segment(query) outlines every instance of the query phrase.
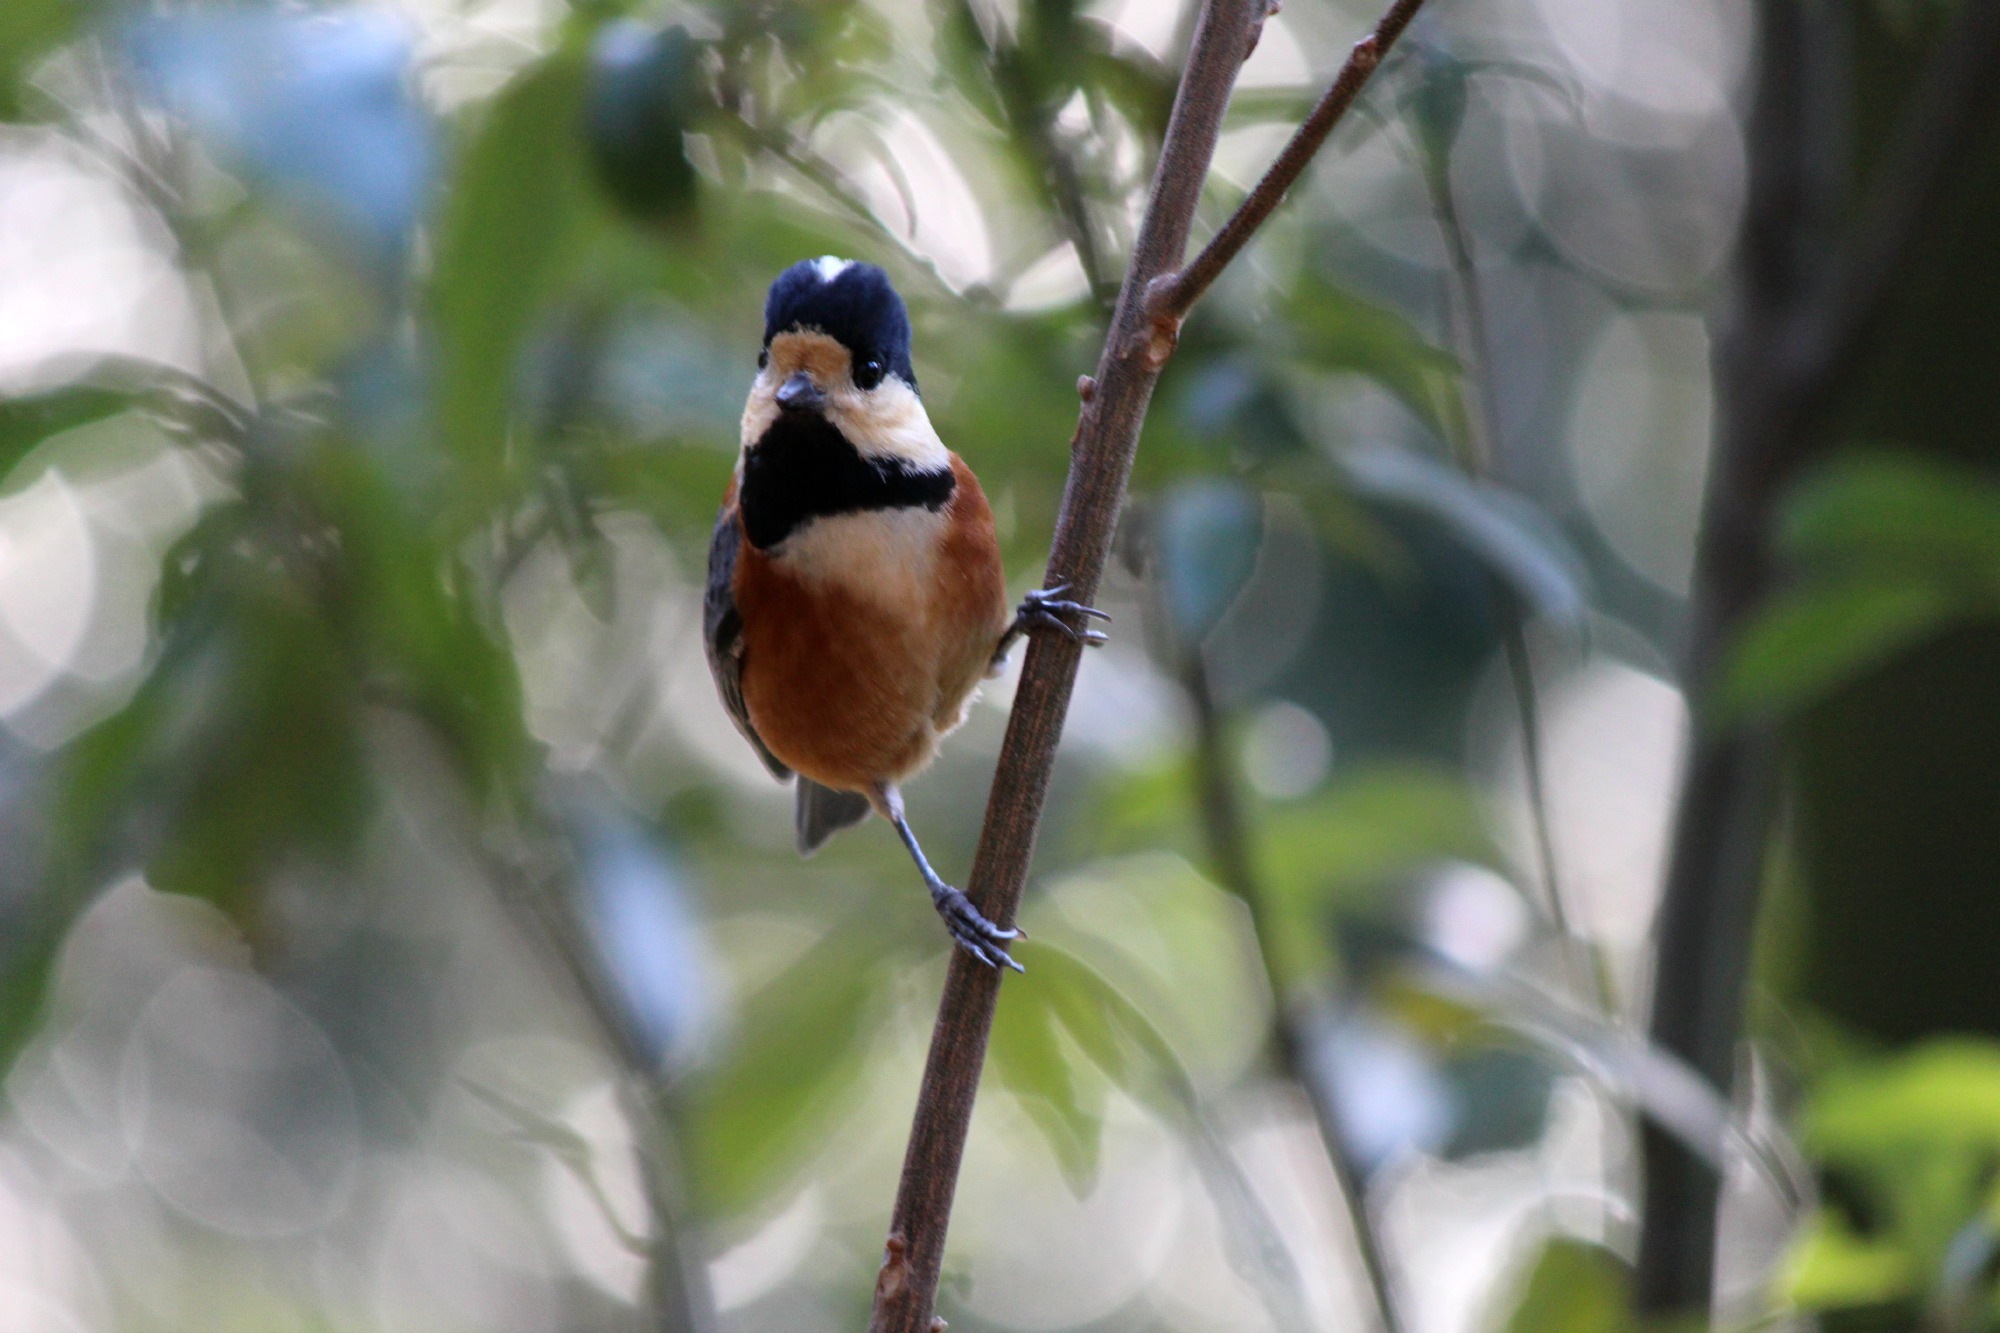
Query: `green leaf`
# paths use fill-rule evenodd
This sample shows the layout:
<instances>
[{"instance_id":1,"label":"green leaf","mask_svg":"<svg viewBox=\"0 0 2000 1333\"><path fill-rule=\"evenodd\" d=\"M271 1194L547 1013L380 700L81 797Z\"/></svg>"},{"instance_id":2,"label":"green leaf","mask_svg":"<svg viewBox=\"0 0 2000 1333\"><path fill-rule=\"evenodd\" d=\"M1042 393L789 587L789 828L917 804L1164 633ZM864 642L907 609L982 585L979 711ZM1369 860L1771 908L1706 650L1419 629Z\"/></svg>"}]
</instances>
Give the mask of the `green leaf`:
<instances>
[{"instance_id":1,"label":"green leaf","mask_svg":"<svg viewBox=\"0 0 2000 1333\"><path fill-rule=\"evenodd\" d=\"M2000 1148L2000 1045L1971 1039L1935 1040L1916 1051L1888 1061L1845 1068L1828 1077L1816 1095L1803 1127L1807 1143L1818 1153L1850 1159L1871 1157L1913 1148L1959 1145Z\"/></svg>"},{"instance_id":2,"label":"green leaf","mask_svg":"<svg viewBox=\"0 0 2000 1333\"><path fill-rule=\"evenodd\" d=\"M1033 967L1044 1000L1063 1029L1091 1061L1125 1091L1166 1114L1187 1115L1196 1107L1195 1084L1173 1045L1137 1004L1080 955L1053 945L1035 943L1023 956L1024 965Z\"/></svg>"},{"instance_id":3,"label":"green leaf","mask_svg":"<svg viewBox=\"0 0 2000 1333\"><path fill-rule=\"evenodd\" d=\"M21 120L24 109L24 82L44 57L81 30L88 11L86 0L8 0L0 6L0 120Z\"/></svg>"},{"instance_id":4,"label":"green leaf","mask_svg":"<svg viewBox=\"0 0 2000 1333\"><path fill-rule=\"evenodd\" d=\"M1460 369L1455 357L1427 342L1408 322L1395 313L1365 301L1309 272L1293 285L1285 309L1286 350L1312 366L1352 372L1370 377L1399 398L1447 442L1461 442L1467 434L1457 384Z\"/></svg>"},{"instance_id":5,"label":"green leaf","mask_svg":"<svg viewBox=\"0 0 2000 1333\"><path fill-rule=\"evenodd\" d=\"M1131 121L1150 143L1157 144L1163 138L1177 88L1175 72L1143 50L1123 48L1114 50L1102 42L1085 56L1084 75L1088 82Z\"/></svg>"},{"instance_id":6,"label":"green leaf","mask_svg":"<svg viewBox=\"0 0 2000 1333\"><path fill-rule=\"evenodd\" d=\"M49 862L30 915L4 959L6 998L0 1018L0 1059L12 1059L68 924L114 869L138 862L156 888L212 901L256 939L263 891L272 871L302 861L340 862L353 852L372 795L359 732L359 711L344 659L306 603L253 550L240 550L232 528L216 532L222 552L211 553L155 667L128 704L66 746L50 763Z\"/></svg>"},{"instance_id":7,"label":"green leaf","mask_svg":"<svg viewBox=\"0 0 2000 1333\"><path fill-rule=\"evenodd\" d=\"M713 1216L741 1213L785 1183L823 1147L830 1125L847 1109L866 1069L863 1048L879 1020L881 987L877 975L865 962L873 942L838 930L822 940L787 971L748 1000L739 1017L743 1044L695 1091L690 1109L691 1174L698 1193Z\"/></svg>"},{"instance_id":8,"label":"green leaf","mask_svg":"<svg viewBox=\"0 0 2000 1333\"><path fill-rule=\"evenodd\" d=\"M1639 1326L1631 1306L1629 1275L1624 1264L1603 1247L1568 1238L1549 1240L1529 1274L1505 1330L1512 1333L1635 1333Z\"/></svg>"},{"instance_id":9,"label":"green leaf","mask_svg":"<svg viewBox=\"0 0 2000 1333\"><path fill-rule=\"evenodd\" d=\"M695 207L698 176L687 154L685 135L706 106L701 81L701 49L679 25L657 32L628 19L602 27L593 46L585 122L596 178L622 209L641 222L672 225L688 222Z\"/></svg>"},{"instance_id":10,"label":"green leaf","mask_svg":"<svg viewBox=\"0 0 2000 1333\"><path fill-rule=\"evenodd\" d=\"M1859 1238L1834 1212L1822 1208L1815 1213L1794 1242L1779 1286L1784 1299L1808 1309L1828 1309L1886 1303L1919 1294L1920 1285L1913 1257L1895 1241Z\"/></svg>"},{"instance_id":11,"label":"green leaf","mask_svg":"<svg viewBox=\"0 0 2000 1333\"><path fill-rule=\"evenodd\" d=\"M1986 472L1906 452L1872 452L1844 458L1804 481L1786 504L1781 525L1781 544L1792 556L1810 562L1850 559L1963 568L2000 583L2000 488Z\"/></svg>"},{"instance_id":12,"label":"green leaf","mask_svg":"<svg viewBox=\"0 0 2000 1333\"><path fill-rule=\"evenodd\" d=\"M356 692L343 655L324 623L291 588L254 576L241 580L227 608L229 618L209 643L207 660L167 687L193 691L177 726L160 729L141 769L166 812L147 862L147 878L159 890L189 894L215 903L254 936L261 892L271 872L298 858L340 862L353 850L371 795Z\"/></svg>"},{"instance_id":13,"label":"green leaf","mask_svg":"<svg viewBox=\"0 0 2000 1333\"><path fill-rule=\"evenodd\" d=\"M472 792L484 798L519 789L527 770L530 743L523 719L523 701L515 660L495 630L481 621L475 601L462 590L472 582L439 547L422 517L360 450L335 440L314 454L308 473L315 500L341 532L353 623L383 684L400 703L432 723L448 743Z\"/></svg>"},{"instance_id":14,"label":"green leaf","mask_svg":"<svg viewBox=\"0 0 2000 1333\"><path fill-rule=\"evenodd\" d=\"M1463 125L1469 98L1470 67L1437 48L1417 45L1410 53L1419 71L1409 94L1403 99L1403 108L1414 124L1420 144L1434 163L1447 164Z\"/></svg>"},{"instance_id":15,"label":"green leaf","mask_svg":"<svg viewBox=\"0 0 2000 1333\"><path fill-rule=\"evenodd\" d=\"M1876 452L1849 456L1805 480L1791 496L1782 515L1781 547L1803 570L1802 585L1777 597L1745 630L1732 655L1717 697L1724 717L1754 710L1786 715L1812 704L1899 653L1960 621L2000 615L2000 489L1982 472L1908 453Z\"/></svg>"},{"instance_id":16,"label":"green leaf","mask_svg":"<svg viewBox=\"0 0 2000 1333\"><path fill-rule=\"evenodd\" d=\"M1193 1078L1170 1041L1140 1006L1085 957L1039 938L1018 943L1016 950L1033 981L1005 988L996 1016L992 1050L995 1070L1041 1131L1072 1190L1081 1198L1095 1182L1105 1102L1100 1081L1077 1077L1072 1051L1089 1061L1104 1078L1176 1125L1192 1124L1200 1107Z\"/></svg>"},{"instance_id":17,"label":"green leaf","mask_svg":"<svg viewBox=\"0 0 2000 1333\"><path fill-rule=\"evenodd\" d=\"M1444 1158L1456 1160L1487 1153L1521 1149L1539 1141L1545 1130L1556 1071L1550 1061L1532 1050L1510 1045L1473 1044L1451 1050L1441 1068L1453 1097L1455 1113L1451 1135L1441 1150Z\"/></svg>"},{"instance_id":18,"label":"green leaf","mask_svg":"<svg viewBox=\"0 0 2000 1333\"><path fill-rule=\"evenodd\" d=\"M1035 979L1021 990L1047 990L1047 1003L1063 1008L1065 1029L1091 1059L1134 1096L1165 1095L1167 1084L1150 1094L1134 1080L1151 1068L1177 1088L1195 1079L1223 1082L1241 1073L1268 1027L1268 995L1244 905L1177 856L1155 853L1102 859L1080 870L1035 907L1028 921L1034 944L1057 946L1069 956L1051 965L1063 974L1047 980L1031 961ZM1070 961L1092 975L1070 976L1063 968Z\"/></svg>"},{"instance_id":19,"label":"green leaf","mask_svg":"<svg viewBox=\"0 0 2000 1333\"><path fill-rule=\"evenodd\" d=\"M1356 488L1367 496L1412 508L1432 518L1461 545L1485 562L1513 591L1523 604L1554 624L1579 624L1588 607L1583 580L1583 562L1544 513L1528 501L1502 488L1475 481L1442 462L1407 449L1384 446L1364 446L1346 451L1342 460Z\"/></svg>"},{"instance_id":20,"label":"green leaf","mask_svg":"<svg viewBox=\"0 0 2000 1333\"><path fill-rule=\"evenodd\" d=\"M1947 588L1928 581L1845 579L1783 594L1761 612L1744 631L1728 661L1716 702L1725 719L1751 711L1790 714L1817 701L1967 613L1967 606Z\"/></svg>"},{"instance_id":21,"label":"green leaf","mask_svg":"<svg viewBox=\"0 0 2000 1333\"><path fill-rule=\"evenodd\" d=\"M1151 850L1178 851L1192 857L1200 854L1203 843L1189 816L1189 801L1195 774L1186 754L1171 754L1145 768L1109 773L1100 780L1090 824L1094 837L1094 849L1100 853L1134 852Z\"/></svg>"},{"instance_id":22,"label":"green leaf","mask_svg":"<svg viewBox=\"0 0 2000 1333\"><path fill-rule=\"evenodd\" d=\"M1081 1198L1094 1187L1099 1160L1104 1102L1101 1090L1077 1079L1069 1052L1062 1039L1058 1014L1032 986L1005 987L996 1015L988 1050L993 1072L1021 1104L1047 1142L1071 1191Z\"/></svg>"},{"instance_id":23,"label":"green leaf","mask_svg":"<svg viewBox=\"0 0 2000 1333\"><path fill-rule=\"evenodd\" d=\"M1261 857L1274 912L1273 933L1281 974L1274 979L1282 993L1297 983L1325 974L1333 965L1328 926L1335 907L1370 901L1397 879L1429 862L1450 858L1490 865L1501 864L1474 796L1461 778L1446 769L1412 766L1383 766L1342 780L1309 800L1272 809L1264 819Z\"/></svg>"},{"instance_id":24,"label":"green leaf","mask_svg":"<svg viewBox=\"0 0 2000 1333\"><path fill-rule=\"evenodd\" d=\"M1870 1238L1885 1237L1908 1256L1919 1283L1926 1291L1936 1287L1954 1258L1955 1241L1971 1222L1981 1231L1995 1206L1991 1164L2000 1153L2000 1044L1968 1038L1937 1039L1902 1055L1840 1067L1823 1080L1804 1119L1803 1141L1824 1168L1839 1172L1871 1206L1876 1220Z\"/></svg>"},{"instance_id":25,"label":"green leaf","mask_svg":"<svg viewBox=\"0 0 2000 1333\"><path fill-rule=\"evenodd\" d=\"M70 384L48 391L0 400L0 479L4 477L39 444L57 434L108 418L132 406L132 396L118 390L85 384Z\"/></svg>"},{"instance_id":26,"label":"green leaf","mask_svg":"<svg viewBox=\"0 0 2000 1333\"><path fill-rule=\"evenodd\" d=\"M491 502L504 478L508 426L522 341L546 294L567 238L578 222L581 182L578 166L585 66L573 54L559 53L524 71L498 95L460 161L441 227L432 299L438 334L437 416L445 446L467 473L475 506Z\"/></svg>"}]
</instances>

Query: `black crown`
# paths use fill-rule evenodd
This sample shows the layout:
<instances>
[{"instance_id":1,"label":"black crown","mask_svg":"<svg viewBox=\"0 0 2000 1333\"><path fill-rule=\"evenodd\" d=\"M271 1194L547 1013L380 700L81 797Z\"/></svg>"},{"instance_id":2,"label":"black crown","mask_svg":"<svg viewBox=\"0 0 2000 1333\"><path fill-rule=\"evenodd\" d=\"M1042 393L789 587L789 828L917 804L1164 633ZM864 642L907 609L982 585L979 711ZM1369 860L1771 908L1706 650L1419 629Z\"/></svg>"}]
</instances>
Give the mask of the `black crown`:
<instances>
[{"instance_id":1,"label":"black crown","mask_svg":"<svg viewBox=\"0 0 2000 1333\"><path fill-rule=\"evenodd\" d=\"M906 308L883 269L868 263L804 259L785 270L770 286L765 308L765 348L778 333L816 329L845 346L857 363L872 357L880 361L886 370L916 388L916 380L910 358L911 329Z\"/></svg>"}]
</instances>

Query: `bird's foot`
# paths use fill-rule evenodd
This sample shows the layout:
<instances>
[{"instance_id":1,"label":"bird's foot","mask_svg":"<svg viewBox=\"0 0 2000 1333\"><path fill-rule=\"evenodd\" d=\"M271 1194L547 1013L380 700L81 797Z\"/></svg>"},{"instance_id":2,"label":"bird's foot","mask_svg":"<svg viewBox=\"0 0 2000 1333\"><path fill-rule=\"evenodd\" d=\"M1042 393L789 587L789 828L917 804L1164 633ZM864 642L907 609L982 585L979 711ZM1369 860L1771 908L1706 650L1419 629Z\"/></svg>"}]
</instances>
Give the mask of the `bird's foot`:
<instances>
[{"instance_id":1,"label":"bird's foot","mask_svg":"<svg viewBox=\"0 0 2000 1333\"><path fill-rule=\"evenodd\" d=\"M982 914L962 891L938 880L930 886L934 903L955 943L989 967L1005 966L1017 972L1025 972L1024 968L1007 953L1006 942L1023 936L1019 930L1001 928Z\"/></svg>"},{"instance_id":2,"label":"bird's foot","mask_svg":"<svg viewBox=\"0 0 2000 1333\"><path fill-rule=\"evenodd\" d=\"M1072 620L1087 621L1092 618L1108 622L1112 619L1106 612L1063 598L1070 585L1064 584L1051 589L1038 589L1026 593L1017 611L1013 629L1020 634L1039 628L1055 629L1075 642L1088 646L1103 645L1109 636L1091 626L1073 624Z\"/></svg>"}]
</instances>

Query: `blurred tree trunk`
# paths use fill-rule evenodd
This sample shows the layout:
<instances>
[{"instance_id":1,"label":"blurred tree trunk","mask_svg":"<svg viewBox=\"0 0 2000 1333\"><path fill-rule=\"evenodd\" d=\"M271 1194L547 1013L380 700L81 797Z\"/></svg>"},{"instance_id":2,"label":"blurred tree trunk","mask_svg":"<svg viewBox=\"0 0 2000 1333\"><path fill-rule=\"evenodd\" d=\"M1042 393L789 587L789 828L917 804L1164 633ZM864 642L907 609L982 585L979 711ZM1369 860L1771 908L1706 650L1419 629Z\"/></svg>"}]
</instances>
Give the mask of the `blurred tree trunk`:
<instances>
[{"instance_id":1,"label":"blurred tree trunk","mask_svg":"<svg viewBox=\"0 0 2000 1333\"><path fill-rule=\"evenodd\" d=\"M1760 5L1759 90L1749 132L1751 180L1732 337L1725 343L1718 375L1723 404L1698 574L1689 686L1700 718L1718 665L1776 576L1769 564L1772 514L1785 486L1808 465L1852 442L1993 465L2000 464L2000 367L1995 357L2000 291L1993 250L2000 233L2000 104L1989 59L1996 0L1963 0L1956 10L1860 0L1844 5L1768 0ZM1782 772L1804 940L1799 996L1861 1036L1897 1043L1944 1031L2000 1031L2000 629L1968 629L1909 652L1810 711L1770 745L1754 731L1697 731L1662 912L1653 1036L1725 1088L1731 1080L1757 886L1766 873L1776 774ZM1639 1297L1650 1310L1704 1309L1711 1294L1715 1180L1661 1134L1649 1133ZM1938 148L1931 170L1907 170L1914 146Z\"/></svg>"},{"instance_id":2,"label":"blurred tree trunk","mask_svg":"<svg viewBox=\"0 0 2000 1333\"><path fill-rule=\"evenodd\" d=\"M1901 1043L1946 1030L2000 1034L2000 630L1984 627L1958 632L1903 656L1808 714L1789 737L1796 806L1796 855L1805 888L1804 998L1866 1037ZM1969 149L1916 248L1841 425L1841 436L1995 468L2000 463L2000 137L1988 125ZM1866 167L1878 160L1926 52L1884 27L1892 6L1859 6L1855 74L1857 153Z\"/></svg>"}]
</instances>

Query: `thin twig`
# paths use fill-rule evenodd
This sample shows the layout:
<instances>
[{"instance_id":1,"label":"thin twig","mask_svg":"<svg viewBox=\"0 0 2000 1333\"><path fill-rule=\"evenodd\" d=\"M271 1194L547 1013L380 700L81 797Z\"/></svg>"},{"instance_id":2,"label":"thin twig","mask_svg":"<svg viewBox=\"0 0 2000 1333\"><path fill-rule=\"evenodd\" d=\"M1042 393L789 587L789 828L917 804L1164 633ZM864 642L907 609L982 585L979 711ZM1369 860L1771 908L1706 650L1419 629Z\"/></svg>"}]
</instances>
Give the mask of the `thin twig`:
<instances>
[{"instance_id":1,"label":"thin twig","mask_svg":"<svg viewBox=\"0 0 2000 1333\"><path fill-rule=\"evenodd\" d=\"M1302 1090L1310 1106L1348 1218L1379 1325L1387 1333L1399 1333L1407 1326L1388 1261L1368 1205L1365 1187L1326 1079L1312 1065L1309 1054L1313 1044L1309 1020L1289 993L1276 951L1277 926L1271 919L1270 898L1255 868L1248 832L1230 775L1222 721L1199 650L1188 652L1182 677L1194 707L1197 798L1211 859L1221 884L1246 904L1262 966L1274 993L1274 1054L1282 1072Z\"/></svg>"},{"instance_id":2,"label":"thin twig","mask_svg":"<svg viewBox=\"0 0 2000 1333\"><path fill-rule=\"evenodd\" d=\"M1447 253L1448 304L1461 371L1459 380L1471 444L1460 456L1461 465L1472 478L1492 480L1500 471L1501 434L1495 388L1491 376L1489 327L1470 236L1457 205L1447 154L1420 146L1417 152ZM1553 826L1539 692L1523 606L1497 577L1491 580L1501 619L1502 646L1521 735L1523 766L1535 852L1548 920L1568 952L1581 949L1597 1003L1608 1020L1616 1011L1616 990L1601 949L1575 925L1560 871Z\"/></svg>"},{"instance_id":3,"label":"thin twig","mask_svg":"<svg viewBox=\"0 0 2000 1333\"><path fill-rule=\"evenodd\" d=\"M1460 463L1473 476L1489 476L1500 470L1498 456L1502 434L1488 367L1489 348L1487 319L1470 238L1457 205L1446 149L1434 151L1420 142L1416 151L1448 260L1445 271L1450 298L1446 305L1461 371L1468 445Z\"/></svg>"},{"instance_id":4,"label":"thin twig","mask_svg":"<svg viewBox=\"0 0 2000 1333\"><path fill-rule=\"evenodd\" d=\"M1117 293L1105 271L1102 252L1083 189L1082 172L1055 130L1052 110L1042 106L1028 80L1021 52L996 50L970 4L962 0L959 6L962 27L975 37L990 70L996 92L1011 128L1041 170L1058 218L1076 254L1094 301L1108 305Z\"/></svg>"},{"instance_id":5,"label":"thin twig","mask_svg":"<svg viewBox=\"0 0 2000 1333\"><path fill-rule=\"evenodd\" d=\"M1116 295L1104 270L1103 258L1082 186L1081 172L1073 157L1058 139L1053 125L1041 124L1037 131L1053 194L1094 299L1106 304Z\"/></svg>"},{"instance_id":6,"label":"thin twig","mask_svg":"<svg viewBox=\"0 0 2000 1333\"><path fill-rule=\"evenodd\" d=\"M1097 594L1153 386L1175 346L1177 327L1163 328L1147 298L1155 282L1181 265L1230 95L1265 0L1206 0L1201 10L1128 269L1095 377L1082 385L1084 402L1072 446L1072 462L1048 566L1048 582L1086 601ZM930 1333L946 1229L999 988L999 973L958 951L948 969L875 1295L870 1333ZM1081 646L1061 636L1037 636L1029 645L995 776L968 892L984 913L1004 926L1015 918L1080 658ZM1422 0L1396 0L1391 41ZM1311 147L1322 141L1345 102L1325 119ZM1377 63L1372 55L1354 87Z\"/></svg>"},{"instance_id":7,"label":"thin twig","mask_svg":"<svg viewBox=\"0 0 2000 1333\"><path fill-rule=\"evenodd\" d=\"M1240 1277L1256 1289L1277 1333L1311 1333L1313 1327L1299 1273L1275 1221L1212 1120L1198 1106L1190 1109L1191 1122L1187 1129L1191 1153L1222 1223L1224 1248Z\"/></svg>"},{"instance_id":8,"label":"thin twig","mask_svg":"<svg viewBox=\"0 0 2000 1333\"><path fill-rule=\"evenodd\" d=\"M652 1051L634 1027L597 948L586 935L565 890L570 876L547 834L532 838L517 828L508 831L507 846L496 848L474 838L468 842L482 873L532 946L542 955L551 976L566 987L601 1048L616 1064L614 1086L622 1112L635 1133L634 1155L650 1221L647 1261L648 1306L658 1333L711 1333L714 1324L705 1268L677 1221L685 1210L678 1181L677 1157L668 1134L666 1109Z\"/></svg>"},{"instance_id":9,"label":"thin twig","mask_svg":"<svg viewBox=\"0 0 2000 1333\"><path fill-rule=\"evenodd\" d=\"M1816 170L1830 157L1825 136L1840 123L1829 92L1844 76L1832 29L1841 15L1801 0L1765 0L1761 7L1759 88L1748 135L1750 192L1739 254L1739 309L1720 362L1721 420L1697 552L1694 601L1685 688L1700 716L1739 631L1769 589L1771 520L1782 486L1839 440L1830 418L1874 339L1945 189L1977 137L2000 119L2000 90L1989 74L2000 58L2000 4L1965 4L1941 39L1892 136L1852 242L1837 254L1830 279L1817 259L1841 199ZM1661 906L1651 1039L1721 1089L1730 1088L1775 789L1776 743L1765 725L1720 726L1697 727L1682 787ZM1643 1309L1661 1312L1707 1309L1712 1288L1717 1191L1715 1173L1665 1135L1649 1129L1645 1142L1646 1192L1635 1293Z\"/></svg>"},{"instance_id":10,"label":"thin twig","mask_svg":"<svg viewBox=\"0 0 2000 1333\"><path fill-rule=\"evenodd\" d=\"M1372 31L1356 44L1331 85L1257 184L1192 262L1167 278L1147 295L1155 316L1178 323L1283 200L1423 4L1423 0L1395 0Z\"/></svg>"},{"instance_id":11,"label":"thin twig","mask_svg":"<svg viewBox=\"0 0 2000 1333\"><path fill-rule=\"evenodd\" d=\"M912 214L912 235L903 235L888 225L837 168L784 131L768 129L740 115L724 115L719 119L748 148L768 154L816 189L827 201L898 248L913 265L917 266L940 292L951 293L957 290L944 278L933 259L915 246L913 238L915 218Z\"/></svg>"}]
</instances>

